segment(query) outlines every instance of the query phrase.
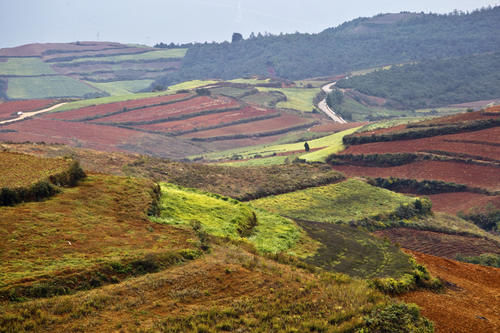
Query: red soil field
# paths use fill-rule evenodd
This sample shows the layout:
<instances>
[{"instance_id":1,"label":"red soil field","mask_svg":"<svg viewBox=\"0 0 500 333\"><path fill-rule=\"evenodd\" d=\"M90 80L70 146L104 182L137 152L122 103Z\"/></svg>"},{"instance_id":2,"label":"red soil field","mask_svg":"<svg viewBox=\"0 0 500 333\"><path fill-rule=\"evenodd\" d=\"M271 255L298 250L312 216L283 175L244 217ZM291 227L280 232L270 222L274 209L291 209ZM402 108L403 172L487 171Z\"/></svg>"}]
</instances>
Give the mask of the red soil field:
<instances>
[{"instance_id":1,"label":"red soil field","mask_svg":"<svg viewBox=\"0 0 500 333\"><path fill-rule=\"evenodd\" d=\"M477 256L484 253L496 253L500 254L500 245L492 240L475 237L446 234L438 232L417 230L406 228L394 228L375 232L373 233L380 238L389 238L391 242L399 244L401 247L423 253L451 259L455 259L458 254L466 256Z\"/></svg>"},{"instance_id":2,"label":"red soil field","mask_svg":"<svg viewBox=\"0 0 500 333\"><path fill-rule=\"evenodd\" d=\"M214 98L206 96L201 96L193 99L172 104L146 108L123 113L94 120L94 122L105 123L119 123L134 122L153 121L166 118L195 113L202 111L231 108L239 106L239 103L232 99L231 98L223 97Z\"/></svg>"},{"instance_id":3,"label":"red soil field","mask_svg":"<svg viewBox=\"0 0 500 333\"><path fill-rule=\"evenodd\" d=\"M19 56L41 56L45 52L49 50L67 51L68 52L83 50L99 50L111 48L122 48L126 46L120 43L104 42L80 42L79 44L73 43L42 43L28 44L12 48L5 48L0 50L0 56L16 57Z\"/></svg>"},{"instance_id":4,"label":"red soil field","mask_svg":"<svg viewBox=\"0 0 500 333\"><path fill-rule=\"evenodd\" d=\"M232 111L195 117L186 120L182 120L158 123L154 124L133 126L137 128L145 130L161 132L176 132L190 130L197 128L203 128L211 126L221 125L225 123L229 123L241 120L273 114L279 114L274 110L260 109L248 106L243 109Z\"/></svg>"},{"instance_id":5,"label":"red soil field","mask_svg":"<svg viewBox=\"0 0 500 333\"><path fill-rule=\"evenodd\" d=\"M399 297L404 301L418 304L424 316L435 322L436 332L441 333L500 332L500 318L499 314L500 304L500 269L464 263L411 251L406 251L415 257L418 263L425 265L433 276L436 276L448 282L449 288L443 293L435 293L426 290L411 292Z\"/></svg>"},{"instance_id":6,"label":"red soil field","mask_svg":"<svg viewBox=\"0 0 500 333\"><path fill-rule=\"evenodd\" d=\"M422 152L434 150L447 151L447 152L465 154L475 156L481 156L489 159L500 160L500 127L496 127L478 131L455 134L445 135L412 140L404 140L385 142L377 142L358 145L352 145L342 152L342 154L364 154L387 153L410 152ZM480 144L481 142L492 143L497 145ZM463 141L461 142L452 142L454 141Z\"/></svg>"},{"instance_id":7,"label":"red soil field","mask_svg":"<svg viewBox=\"0 0 500 333\"><path fill-rule=\"evenodd\" d=\"M447 161L419 161L405 165L392 167L366 167L345 165L335 166L333 168L344 173L349 176L387 177L393 177L423 180L439 180L468 185L472 187L479 187L491 190L500 190L500 168L495 167Z\"/></svg>"},{"instance_id":8,"label":"red soil field","mask_svg":"<svg viewBox=\"0 0 500 333\"><path fill-rule=\"evenodd\" d=\"M344 124L337 123L335 122L330 122L332 123L323 124L315 126L310 129L311 132L337 132L345 130L356 127L362 126L368 124L368 122L351 122Z\"/></svg>"},{"instance_id":9,"label":"red soil field","mask_svg":"<svg viewBox=\"0 0 500 333\"><path fill-rule=\"evenodd\" d=\"M14 118L16 112L26 112L33 111L45 108L54 104L58 101L54 99L40 99L38 100L33 100L15 101L0 103L0 120L11 119L9 118Z\"/></svg>"},{"instance_id":10,"label":"red soil field","mask_svg":"<svg viewBox=\"0 0 500 333\"><path fill-rule=\"evenodd\" d=\"M490 196L482 194L467 192L457 192L455 193L446 193L427 195L432 201L432 208L434 211L455 214L459 212L468 212L472 209L481 209L490 205L500 209L500 196Z\"/></svg>"},{"instance_id":11,"label":"red soil field","mask_svg":"<svg viewBox=\"0 0 500 333\"><path fill-rule=\"evenodd\" d=\"M295 115L283 114L279 117L258 121L221 128L193 133L188 135L189 137L204 138L223 136L242 134L255 134L269 132L292 127L308 123L307 119Z\"/></svg>"},{"instance_id":12,"label":"red soil field","mask_svg":"<svg viewBox=\"0 0 500 333\"><path fill-rule=\"evenodd\" d=\"M35 119L31 119L9 125L3 128L16 130L19 132L9 133L0 133L0 141L25 142L24 141L54 143L61 143L106 151L117 150L115 146L119 144L124 143L136 136L140 136L141 133L131 130L94 124L84 123L64 122L55 120Z\"/></svg>"},{"instance_id":13,"label":"red soil field","mask_svg":"<svg viewBox=\"0 0 500 333\"><path fill-rule=\"evenodd\" d=\"M125 107L129 109L139 107L174 101L174 100L186 98L190 94L177 94L173 95L168 95L148 98L136 100L132 100L91 106L78 109L60 112L44 114L42 117L46 119L69 120L77 120L100 115L104 115L110 113L120 111Z\"/></svg>"}]
</instances>

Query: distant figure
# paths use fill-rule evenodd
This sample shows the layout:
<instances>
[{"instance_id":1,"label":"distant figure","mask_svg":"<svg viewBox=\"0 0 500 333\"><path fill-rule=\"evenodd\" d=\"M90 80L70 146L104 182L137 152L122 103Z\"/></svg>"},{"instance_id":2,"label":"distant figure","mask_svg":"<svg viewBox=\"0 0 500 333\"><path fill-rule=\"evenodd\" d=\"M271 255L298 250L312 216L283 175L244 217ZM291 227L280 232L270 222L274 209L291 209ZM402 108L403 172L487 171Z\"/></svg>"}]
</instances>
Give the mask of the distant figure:
<instances>
[{"instance_id":1,"label":"distant figure","mask_svg":"<svg viewBox=\"0 0 500 333\"><path fill-rule=\"evenodd\" d=\"M305 141L304 148L305 146L305 151L308 152L309 152L310 148L308 143L306 142Z\"/></svg>"}]
</instances>

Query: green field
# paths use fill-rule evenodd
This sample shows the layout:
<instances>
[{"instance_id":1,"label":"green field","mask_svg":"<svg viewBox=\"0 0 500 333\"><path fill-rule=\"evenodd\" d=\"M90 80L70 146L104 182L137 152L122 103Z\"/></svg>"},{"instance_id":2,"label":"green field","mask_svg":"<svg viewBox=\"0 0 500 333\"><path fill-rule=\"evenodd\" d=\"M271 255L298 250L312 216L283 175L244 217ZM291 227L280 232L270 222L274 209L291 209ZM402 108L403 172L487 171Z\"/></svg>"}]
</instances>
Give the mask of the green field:
<instances>
[{"instance_id":1,"label":"green field","mask_svg":"<svg viewBox=\"0 0 500 333\"><path fill-rule=\"evenodd\" d=\"M121 96L138 92L149 87L154 80L149 80L130 80L124 81L102 82L95 82L85 81L89 84L113 96Z\"/></svg>"},{"instance_id":2,"label":"green field","mask_svg":"<svg viewBox=\"0 0 500 333\"><path fill-rule=\"evenodd\" d=\"M373 217L385 214L389 214L396 210L400 205L413 203L415 199L390 191L372 186L360 180L350 179L340 183L298 191L290 193L262 198L251 202L253 206L288 217L311 221L336 223L338 222L347 223L351 221L358 221L369 217Z\"/></svg>"},{"instance_id":3,"label":"green field","mask_svg":"<svg viewBox=\"0 0 500 333\"><path fill-rule=\"evenodd\" d=\"M210 160L231 159L237 156L244 159L256 157L254 156L270 157L278 153L283 153L297 151L304 151L304 141L296 143L269 145L262 145L235 149L207 154L203 155L204 158ZM356 132L357 128L344 131L319 138L307 141L311 149L314 148L325 147L327 148L314 152L301 154L300 157L310 161L322 161L330 154L338 152L344 149L342 142L343 136Z\"/></svg>"},{"instance_id":4,"label":"green field","mask_svg":"<svg viewBox=\"0 0 500 333\"><path fill-rule=\"evenodd\" d=\"M188 49L184 49L178 48L180 49L158 50L144 53L136 54L119 55L113 56L99 57L95 57L79 58L69 61L59 63L71 63L94 62L114 62L137 61L144 61L162 59L179 58L183 58Z\"/></svg>"},{"instance_id":5,"label":"green field","mask_svg":"<svg viewBox=\"0 0 500 333\"><path fill-rule=\"evenodd\" d=\"M305 112L311 112L315 108L313 102L314 97L321 91L316 88L271 88L257 87L258 90L264 92L279 91L286 95L287 101L283 102L279 102L276 106L279 108L284 108L293 109Z\"/></svg>"},{"instance_id":6,"label":"green field","mask_svg":"<svg viewBox=\"0 0 500 333\"><path fill-rule=\"evenodd\" d=\"M154 222L171 225L193 227L193 224L199 223L203 231L209 234L221 237L228 237L234 239L247 239L261 251L275 253L291 249L301 236L300 230L291 220L260 210L253 210L250 206L230 198L193 189L184 188L173 184L162 183L161 212L160 217L151 217Z\"/></svg>"},{"instance_id":7,"label":"green field","mask_svg":"<svg viewBox=\"0 0 500 333\"><path fill-rule=\"evenodd\" d=\"M210 80L190 80L192 81L187 81L167 87L169 91L175 91L187 89L188 90L195 89L200 87L217 83L220 81Z\"/></svg>"},{"instance_id":8,"label":"green field","mask_svg":"<svg viewBox=\"0 0 500 333\"><path fill-rule=\"evenodd\" d=\"M37 75L52 74L56 74L49 64L43 62L40 58L30 57L24 58L8 58L6 62L0 62L0 75L13 76L24 76Z\"/></svg>"},{"instance_id":9,"label":"green field","mask_svg":"<svg viewBox=\"0 0 500 333\"><path fill-rule=\"evenodd\" d=\"M66 76L42 76L40 77L21 77L9 78L8 85L7 95L9 99L38 99L58 97L84 97L84 95L99 92L96 89L89 86L82 82Z\"/></svg>"}]
</instances>

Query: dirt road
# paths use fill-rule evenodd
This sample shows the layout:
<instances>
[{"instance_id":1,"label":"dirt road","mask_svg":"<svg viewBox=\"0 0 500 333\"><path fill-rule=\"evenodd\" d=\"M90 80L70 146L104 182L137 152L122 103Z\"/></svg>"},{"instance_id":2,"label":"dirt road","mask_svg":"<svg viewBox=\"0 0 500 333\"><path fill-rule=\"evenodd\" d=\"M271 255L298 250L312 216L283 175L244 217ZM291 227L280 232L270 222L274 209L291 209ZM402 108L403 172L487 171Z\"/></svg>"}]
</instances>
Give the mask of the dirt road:
<instances>
[{"instance_id":1,"label":"dirt road","mask_svg":"<svg viewBox=\"0 0 500 333\"><path fill-rule=\"evenodd\" d=\"M19 121L36 115L42 113L51 111L62 105L67 104L65 103L60 103L45 109L40 110L31 112L24 112L16 118L2 121L0 121L0 125L6 124Z\"/></svg>"}]
</instances>

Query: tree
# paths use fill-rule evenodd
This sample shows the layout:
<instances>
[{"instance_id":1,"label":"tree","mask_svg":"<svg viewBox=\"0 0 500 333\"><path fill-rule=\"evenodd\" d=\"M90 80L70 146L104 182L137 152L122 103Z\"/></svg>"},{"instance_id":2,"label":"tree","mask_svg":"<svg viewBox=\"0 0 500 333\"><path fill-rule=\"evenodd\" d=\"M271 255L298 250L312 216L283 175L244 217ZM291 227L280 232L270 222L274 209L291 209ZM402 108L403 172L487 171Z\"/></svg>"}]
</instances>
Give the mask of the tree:
<instances>
[{"instance_id":1,"label":"tree","mask_svg":"<svg viewBox=\"0 0 500 333\"><path fill-rule=\"evenodd\" d=\"M243 40L243 37L241 33L239 33L235 32L234 34L233 32L232 39L232 43L237 42Z\"/></svg>"},{"instance_id":2,"label":"tree","mask_svg":"<svg viewBox=\"0 0 500 333\"><path fill-rule=\"evenodd\" d=\"M310 148L308 143L306 142L305 141L304 147L306 152L309 152Z\"/></svg>"}]
</instances>

